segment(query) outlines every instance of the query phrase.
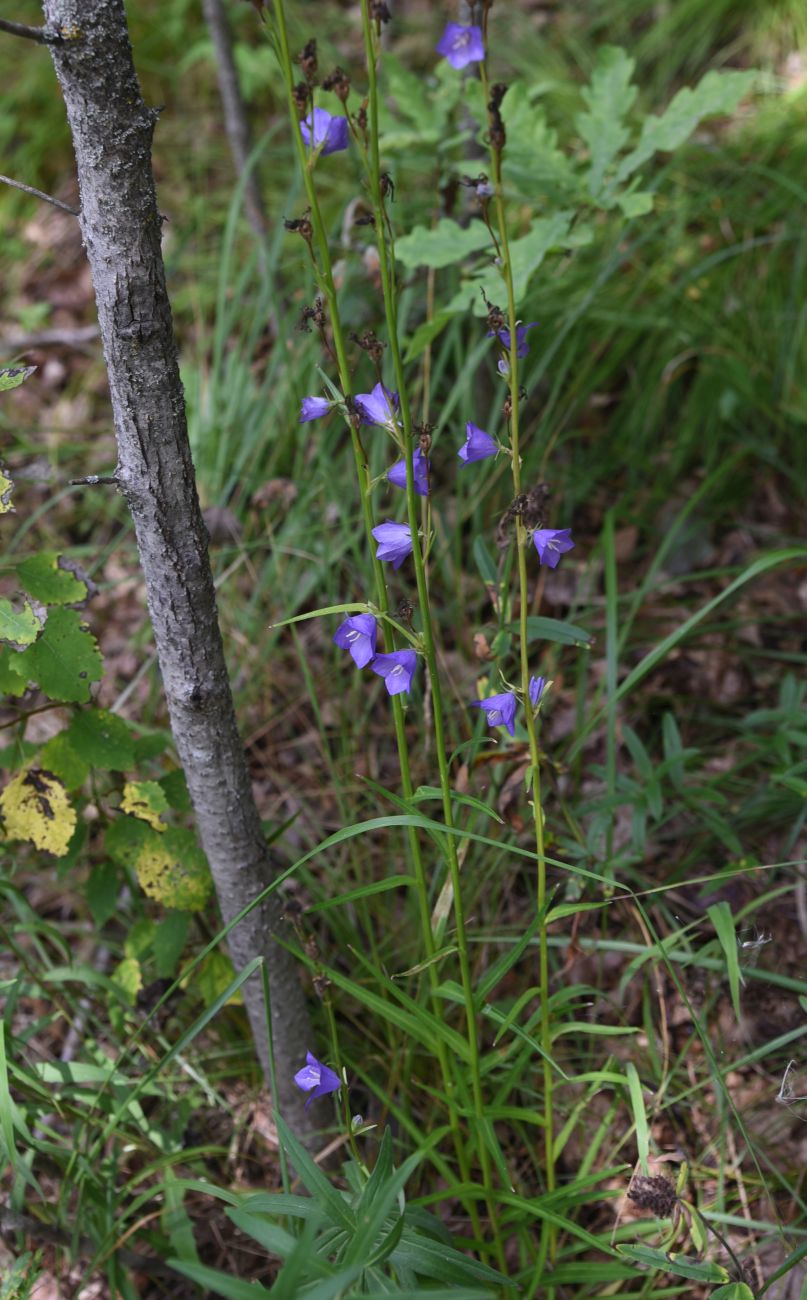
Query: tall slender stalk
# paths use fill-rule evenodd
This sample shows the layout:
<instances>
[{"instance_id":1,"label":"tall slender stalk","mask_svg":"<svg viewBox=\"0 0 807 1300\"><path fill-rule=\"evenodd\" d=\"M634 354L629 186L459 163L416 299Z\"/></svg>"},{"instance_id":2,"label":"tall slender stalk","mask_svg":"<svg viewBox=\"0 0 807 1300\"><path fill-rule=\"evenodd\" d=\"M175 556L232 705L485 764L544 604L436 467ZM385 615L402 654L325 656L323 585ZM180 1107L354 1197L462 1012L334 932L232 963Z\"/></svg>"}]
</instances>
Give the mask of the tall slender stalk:
<instances>
[{"instance_id":1,"label":"tall slender stalk","mask_svg":"<svg viewBox=\"0 0 807 1300\"><path fill-rule=\"evenodd\" d=\"M327 300L342 395L346 400L352 397L352 380L346 354L345 338L333 276L329 245L314 184L310 159L305 148L293 95L293 72L283 0L273 0L279 57L285 81L293 135L304 180L317 256L315 270L322 290ZM436 991L440 980L436 964L432 959L436 951L431 919L428 884L416 828L410 827L407 832L408 846L415 875L421 934L428 962L428 975L433 1011L440 1018L443 1013L443 1005ZM383 569L375 554L370 475L366 457L356 425L348 420L360 493L365 533L372 558L377 607L389 617L390 607ZM444 1043L438 1041L437 1048L439 1066L449 1109L449 1116L461 1179L465 1185L470 1182L470 1168L459 1125L455 1084ZM399 696L392 696L392 704L403 794L410 799L414 792L406 738L403 707ZM417 540L417 520L414 500L411 438L409 438L407 460L407 499L414 554L420 564L421 578L423 566ZM469 1199L467 1208L475 1234L481 1239L481 1227L475 1203ZM404 386L400 384L402 405L406 409L405 428L412 429ZM474 1077L479 1080L478 1051L474 1035L475 1068ZM396 378L401 368L396 337L393 355L397 355ZM435 661L432 639L431 658L427 657L430 669ZM442 744L439 751L445 768L445 752Z\"/></svg>"},{"instance_id":2,"label":"tall slender stalk","mask_svg":"<svg viewBox=\"0 0 807 1300\"><path fill-rule=\"evenodd\" d=\"M547 1190L552 1191L556 1184L553 1124L553 1093L551 1020L549 1008L549 966L546 915L546 863L540 781L540 756L534 710L530 707L529 692L528 631L529 591L526 550L528 534L521 516L516 514L516 545L518 580L521 690L524 701L530 756L533 821L536 847L539 972L544 1110L544 1159ZM494 203L501 258L501 272L507 298L507 315L510 345L508 382L509 388L511 462L514 496L520 496L522 489L520 439L520 398L516 309L502 179L502 150L491 143L490 151L494 185ZM541 1257L553 1245L554 1229L544 1219L541 1226ZM481 63L481 79L486 101L491 98L486 66Z\"/></svg>"},{"instance_id":3,"label":"tall slender stalk","mask_svg":"<svg viewBox=\"0 0 807 1300\"><path fill-rule=\"evenodd\" d=\"M368 0L362 0L362 20L368 76L368 171L378 247L380 271L389 344L400 403L406 465L406 497L408 518L413 540L413 556L425 654L431 689L433 721L444 820L447 827L453 828L452 790L447 758L442 691L438 667L423 551L418 541L418 514L414 475L414 450L412 417L398 335L397 290L394 273L394 250L382 192L378 126L377 39L370 17ZM488 1214L500 1264L504 1263L501 1243L497 1231L491 1160L485 1136L485 1117L477 1020L461 886L460 869L455 836L448 836L446 850L452 890L457 944L465 1009L477 1147Z\"/></svg>"}]
</instances>

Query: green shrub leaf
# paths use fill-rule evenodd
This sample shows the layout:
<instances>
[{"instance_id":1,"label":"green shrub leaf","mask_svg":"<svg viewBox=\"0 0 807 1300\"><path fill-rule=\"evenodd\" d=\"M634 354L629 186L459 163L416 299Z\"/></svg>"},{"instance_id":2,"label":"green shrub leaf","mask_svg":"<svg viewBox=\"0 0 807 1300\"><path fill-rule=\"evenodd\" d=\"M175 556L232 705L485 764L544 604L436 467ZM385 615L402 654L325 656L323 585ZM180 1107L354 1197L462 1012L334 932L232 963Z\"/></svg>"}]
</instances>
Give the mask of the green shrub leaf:
<instances>
[{"instance_id":1,"label":"green shrub leaf","mask_svg":"<svg viewBox=\"0 0 807 1300\"><path fill-rule=\"evenodd\" d=\"M77 604L86 600L89 594L88 584L79 577L74 570L66 565L61 556L56 553L44 551L22 562L17 569L19 579L27 592L37 600L48 605L64 605Z\"/></svg>"},{"instance_id":2,"label":"green shrub leaf","mask_svg":"<svg viewBox=\"0 0 807 1300\"><path fill-rule=\"evenodd\" d=\"M606 45L600 48L590 86L582 90L582 97L589 110L577 116L576 125L590 152L590 165L588 173L588 189L593 198L597 198L601 193L606 172L628 141L629 131L623 120L635 101L637 90L631 79L636 62L620 48Z\"/></svg>"},{"instance_id":3,"label":"green shrub leaf","mask_svg":"<svg viewBox=\"0 0 807 1300\"><path fill-rule=\"evenodd\" d=\"M21 656L19 667L52 700L81 703L89 701L91 683L99 681L102 676L102 658L96 641L76 611L58 607L50 609L44 630L39 637Z\"/></svg>"},{"instance_id":4,"label":"green shrub leaf","mask_svg":"<svg viewBox=\"0 0 807 1300\"><path fill-rule=\"evenodd\" d=\"M0 643L4 643L21 652L33 644L45 625L47 611L34 609L30 602L26 601L20 610L16 609L10 600L3 597L0 601ZM19 676L24 678L25 675L20 668Z\"/></svg>"},{"instance_id":5,"label":"green shrub leaf","mask_svg":"<svg viewBox=\"0 0 807 1300\"><path fill-rule=\"evenodd\" d=\"M93 767L105 770L123 771L134 767L134 737L128 724L120 717L104 709L88 709L76 714L67 732L71 744L78 754Z\"/></svg>"}]
</instances>

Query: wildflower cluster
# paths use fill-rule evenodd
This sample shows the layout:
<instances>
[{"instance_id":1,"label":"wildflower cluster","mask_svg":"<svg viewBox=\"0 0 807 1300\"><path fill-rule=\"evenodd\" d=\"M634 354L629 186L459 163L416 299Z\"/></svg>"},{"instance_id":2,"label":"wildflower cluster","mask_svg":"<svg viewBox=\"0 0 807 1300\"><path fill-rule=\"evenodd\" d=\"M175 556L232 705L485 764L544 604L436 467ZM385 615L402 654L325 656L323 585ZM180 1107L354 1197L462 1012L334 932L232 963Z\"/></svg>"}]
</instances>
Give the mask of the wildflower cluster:
<instances>
[{"instance_id":1,"label":"wildflower cluster","mask_svg":"<svg viewBox=\"0 0 807 1300\"><path fill-rule=\"evenodd\" d=\"M378 626L373 614L347 616L334 634L335 643L349 651L357 668L368 667L382 678L390 695L410 693L417 666L417 650L377 651ZM379 380L370 392L340 399L310 394L301 401L299 424L324 417L335 407L340 407L352 425L383 429L403 452L404 429L400 408L400 396ZM300 122L301 135L311 149L323 156L347 147L350 140L350 117L333 117L323 109L313 108ZM456 70L486 59L481 27L449 22L436 49ZM388 520L369 529L376 544L376 558L398 570L417 545L410 525ZM465 425L465 441L456 453L464 467L497 456L507 449L472 420ZM562 556L574 546L569 530L536 527L529 531L540 563L554 569ZM473 703L482 709L491 727L506 727L510 736L515 735L516 694L508 691ZM498 369L505 381L511 372L512 338L505 314L489 303L487 337L494 338L500 349ZM431 462L428 453L431 443L430 433L422 436L411 457L413 488L417 497L430 498ZM405 491L408 478L407 458L400 455L386 472L387 482ZM538 327L536 320L524 325L516 321L516 357L525 357L529 352L528 332ZM316 68L316 48L310 41L300 58L310 88ZM529 685L530 702L537 707L544 680L532 678ZM370 353L379 373L383 346L373 336L374 348ZM325 79L327 88L345 90L343 77ZM338 97L346 104L346 91ZM513 402L508 398L506 417Z\"/></svg>"},{"instance_id":2,"label":"wildflower cluster","mask_svg":"<svg viewBox=\"0 0 807 1300\"><path fill-rule=\"evenodd\" d=\"M377 654L377 621L370 613L348 616L340 625L333 638L336 644L349 651L357 668L369 667L384 680L389 695L410 692L417 664L417 651L409 649ZM379 381L370 392L356 394L351 405L362 425L384 429L399 445L402 434L399 395ZM388 520L371 528L372 536L377 543L376 558L398 570L412 553L415 544L409 524ZM555 569L562 555L574 548L569 529L534 528L531 535L540 563ZM501 448L491 435L470 420L466 425L466 438L456 454L464 466L497 456ZM509 692L475 703L485 711L490 726L505 726L510 735L514 734L516 696ZM302 399L299 422L303 423L323 417L339 404L349 413L349 402L309 395ZM412 459L414 490L421 498L430 496L431 461L419 444L414 449ZM387 471L387 481L405 491L407 484L407 466L405 458L399 458ZM516 328L517 354L527 356L526 334L536 323ZM511 333L503 326L488 333L509 350ZM544 680L531 678L529 689L531 703L537 706ZM422 440L428 446L432 440L428 433ZM542 683L533 699L535 682Z\"/></svg>"}]
</instances>

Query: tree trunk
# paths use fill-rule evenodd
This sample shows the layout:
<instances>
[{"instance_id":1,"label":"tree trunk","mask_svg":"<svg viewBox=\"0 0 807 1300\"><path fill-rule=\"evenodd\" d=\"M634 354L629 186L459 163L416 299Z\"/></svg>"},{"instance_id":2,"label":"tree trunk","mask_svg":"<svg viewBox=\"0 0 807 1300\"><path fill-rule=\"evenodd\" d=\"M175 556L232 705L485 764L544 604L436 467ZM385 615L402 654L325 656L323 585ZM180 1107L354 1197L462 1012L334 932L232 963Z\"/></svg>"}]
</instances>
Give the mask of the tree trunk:
<instances>
[{"instance_id":1,"label":"tree trunk","mask_svg":"<svg viewBox=\"0 0 807 1300\"><path fill-rule=\"evenodd\" d=\"M117 482L132 514L171 725L224 918L229 921L272 881L275 870L260 824L235 716L221 640L205 530L196 490L176 348L161 251L161 228L151 164L151 140L157 113L144 105L133 64L123 0L42 0L47 24L64 32L64 41L50 48L73 136L81 201L80 224L92 274L118 444ZM236 967L261 954L269 971L280 1105L288 1122L301 1134L310 1131L292 1075L310 1045L307 1012L295 963L272 936L282 926L280 901L273 894L230 933L229 946ZM261 986L254 976L243 990L261 1063L268 1078L269 1054Z\"/></svg>"}]
</instances>

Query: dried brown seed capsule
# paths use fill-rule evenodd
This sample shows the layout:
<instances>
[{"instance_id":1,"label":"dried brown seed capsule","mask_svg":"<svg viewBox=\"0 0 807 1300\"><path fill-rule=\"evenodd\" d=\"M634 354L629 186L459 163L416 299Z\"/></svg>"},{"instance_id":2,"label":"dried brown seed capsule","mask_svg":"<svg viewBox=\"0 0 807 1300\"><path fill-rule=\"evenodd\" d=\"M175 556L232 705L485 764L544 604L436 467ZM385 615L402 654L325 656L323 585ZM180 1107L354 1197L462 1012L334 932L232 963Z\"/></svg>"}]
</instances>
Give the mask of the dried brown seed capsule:
<instances>
[{"instance_id":1,"label":"dried brown seed capsule","mask_svg":"<svg viewBox=\"0 0 807 1300\"><path fill-rule=\"evenodd\" d=\"M308 41L298 57L298 61L308 84L310 85L314 84L318 67L316 39L313 38Z\"/></svg>"},{"instance_id":2,"label":"dried brown seed capsule","mask_svg":"<svg viewBox=\"0 0 807 1300\"><path fill-rule=\"evenodd\" d=\"M671 1215L677 1201L677 1196L673 1184L662 1175L647 1176L637 1175L633 1179L626 1195L641 1209L648 1209L658 1217L665 1218Z\"/></svg>"},{"instance_id":3,"label":"dried brown seed capsule","mask_svg":"<svg viewBox=\"0 0 807 1300\"><path fill-rule=\"evenodd\" d=\"M308 108L310 93L309 85L305 82L299 82L294 87L292 91L292 96L298 116L302 118L306 115Z\"/></svg>"},{"instance_id":4,"label":"dried brown seed capsule","mask_svg":"<svg viewBox=\"0 0 807 1300\"><path fill-rule=\"evenodd\" d=\"M338 65L322 82L322 88L327 91L331 91L336 94L342 103L345 103L349 95L350 87L350 79L347 73Z\"/></svg>"}]
</instances>

